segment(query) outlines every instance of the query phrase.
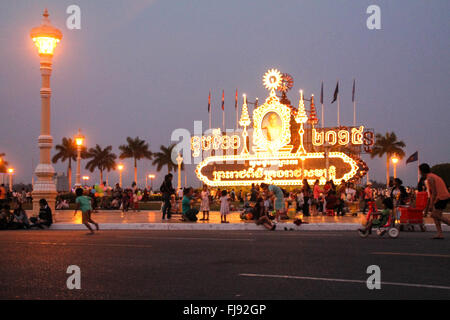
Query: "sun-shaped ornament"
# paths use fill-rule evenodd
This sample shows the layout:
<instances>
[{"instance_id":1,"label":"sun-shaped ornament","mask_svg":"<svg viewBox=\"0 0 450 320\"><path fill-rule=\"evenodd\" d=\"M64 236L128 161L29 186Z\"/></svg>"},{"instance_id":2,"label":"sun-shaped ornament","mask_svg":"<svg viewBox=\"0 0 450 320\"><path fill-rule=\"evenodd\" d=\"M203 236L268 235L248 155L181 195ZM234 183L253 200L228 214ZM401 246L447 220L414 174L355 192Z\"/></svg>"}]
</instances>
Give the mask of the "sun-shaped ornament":
<instances>
[{"instance_id":1,"label":"sun-shaped ornament","mask_svg":"<svg viewBox=\"0 0 450 320\"><path fill-rule=\"evenodd\" d=\"M286 93L287 92L291 89L293 88L294 81L292 76L286 73L284 73L282 74L282 78L280 84L280 85L277 89L277 91Z\"/></svg>"},{"instance_id":2,"label":"sun-shaped ornament","mask_svg":"<svg viewBox=\"0 0 450 320\"><path fill-rule=\"evenodd\" d=\"M263 78L263 83L266 88L271 91L275 91L280 85L282 80L282 74L276 69L271 69L266 72Z\"/></svg>"}]
</instances>

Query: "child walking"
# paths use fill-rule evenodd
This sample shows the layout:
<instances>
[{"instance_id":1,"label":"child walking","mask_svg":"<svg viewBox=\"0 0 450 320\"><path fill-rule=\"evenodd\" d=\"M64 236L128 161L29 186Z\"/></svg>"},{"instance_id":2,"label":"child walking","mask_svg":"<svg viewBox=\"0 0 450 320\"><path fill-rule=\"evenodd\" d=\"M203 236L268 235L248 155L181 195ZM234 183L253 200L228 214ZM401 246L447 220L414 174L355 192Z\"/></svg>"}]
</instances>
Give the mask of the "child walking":
<instances>
[{"instance_id":1,"label":"child walking","mask_svg":"<svg viewBox=\"0 0 450 320\"><path fill-rule=\"evenodd\" d=\"M222 190L221 193L220 201L221 203L220 211L221 217L221 223L230 223L226 220L226 216L230 213L229 201L230 203L230 198L229 198L226 190Z\"/></svg>"},{"instance_id":2,"label":"child walking","mask_svg":"<svg viewBox=\"0 0 450 320\"><path fill-rule=\"evenodd\" d=\"M83 195L83 189L81 188L77 188L76 191L76 195L77 197L75 201L76 203L76 208L74 214L75 216L79 208L82 212L82 222L90 231L89 235L95 234L89 223L95 224L97 232L99 230L99 226L96 222L91 219L92 207L91 202L91 198Z\"/></svg>"},{"instance_id":3,"label":"child walking","mask_svg":"<svg viewBox=\"0 0 450 320\"><path fill-rule=\"evenodd\" d=\"M203 218L201 219L202 221L209 220L210 202L210 193L208 189L207 190L207 185L204 185L201 194L201 204L200 211L204 212L203 213Z\"/></svg>"}]
</instances>

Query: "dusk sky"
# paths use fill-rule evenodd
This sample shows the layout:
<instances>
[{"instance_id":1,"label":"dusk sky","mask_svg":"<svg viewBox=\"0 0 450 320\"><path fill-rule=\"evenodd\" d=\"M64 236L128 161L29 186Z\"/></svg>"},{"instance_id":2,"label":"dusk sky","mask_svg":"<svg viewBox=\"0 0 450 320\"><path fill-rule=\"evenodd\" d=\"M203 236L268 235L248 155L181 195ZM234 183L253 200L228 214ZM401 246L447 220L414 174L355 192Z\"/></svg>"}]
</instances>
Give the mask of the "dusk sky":
<instances>
[{"instance_id":1,"label":"dusk sky","mask_svg":"<svg viewBox=\"0 0 450 320\"><path fill-rule=\"evenodd\" d=\"M418 150L420 162L435 164L450 161L450 107L450 4L448 0L360 1L312 0L297 1L195 0L191 1L157 0L73 0L67 1L5 0L0 3L0 111L0 153L6 153L6 160L16 169L15 182L29 182L39 158L37 143L40 126L40 86L39 57L29 35L30 29L41 24L43 9L48 8L51 22L63 32L63 38L55 52L52 77L52 134L55 146L64 137L74 137L79 127L87 138L88 147L112 145L115 153L119 153L118 146L124 144L127 136L138 136L148 141L152 151L159 151L160 145L169 145L172 131L177 128L185 128L193 132L193 120L203 120L205 129L208 125L207 101L208 93L212 89L213 125L219 127L222 121L220 110L221 91L225 89L225 105L228 127L234 127L234 96L236 88L253 100L255 96L264 101L268 93L262 85L262 77L268 68L277 68L294 76L294 88L288 95L295 106L298 100L298 90L319 96L321 80L325 87L325 125L336 126L336 104L330 104L336 81L340 80L341 123L352 125L351 85L356 77L357 122L380 133L394 131L406 144L406 157ZM404 160L398 164L397 174L408 186L417 182L417 163L405 165ZM73 3L81 7L81 30L66 29L66 8ZM363 158L369 164L371 180L385 181L385 159L371 159L366 154ZM381 30L369 30L366 25L368 6L373 4L381 7ZM143 185L145 173L156 172L149 160L139 161L138 172ZM125 161L124 184L130 184L133 177L132 161ZM188 184L198 186L193 166L187 166ZM57 163L54 169L64 173L68 163ZM110 184L119 180L116 171L109 174ZM159 187L161 177L167 172L163 169L155 183ZM90 175L97 183L99 175L97 171Z\"/></svg>"}]
</instances>

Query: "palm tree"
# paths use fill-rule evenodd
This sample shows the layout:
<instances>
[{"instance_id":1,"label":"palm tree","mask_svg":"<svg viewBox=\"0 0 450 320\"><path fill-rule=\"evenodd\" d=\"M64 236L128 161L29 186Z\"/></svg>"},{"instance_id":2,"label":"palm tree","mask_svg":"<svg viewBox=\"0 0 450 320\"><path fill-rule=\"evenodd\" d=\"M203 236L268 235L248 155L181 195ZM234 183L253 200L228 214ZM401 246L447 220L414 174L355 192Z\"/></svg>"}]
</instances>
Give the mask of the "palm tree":
<instances>
[{"instance_id":1,"label":"palm tree","mask_svg":"<svg viewBox=\"0 0 450 320\"><path fill-rule=\"evenodd\" d=\"M405 154L403 150L405 147L405 143L402 141L397 141L397 137L395 133L391 131L391 133L387 132L384 136L378 133L375 137L376 138L371 154L371 159L378 155L381 159L382 156L386 155L386 184L389 185L389 177L390 179L389 170L389 163L391 158L395 153L401 160Z\"/></svg>"},{"instance_id":2,"label":"palm tree","mask_svg":"<svg viewBox=\"0 0 450 320\"><path fill-rule=\"evenodd\" d=\"M160 147L161 152L154 153L154 159L152 163L152 164L157 166L157 170L158 172L165 166L167 166L168 172L169 173L177 170L177 163L176 163L172 160L175 155L176 155L176 151L174 149L176 145L177 144L173 144L168 147L166 147L162 145ZM184 163L182 163L181 166L181 170L184 170Z\"/></svg>"},{"instance_id":3,"label":"palm tree","mask_svg":"<svg viewBox=\"0 0 450 320\"><path fill-rule=\"evenodd\" d=\"M5 153L0 153L0 172L2 175L2 185L4 182L4 175L7 171L8 164L9 164L8 162L4 160Z\"/></svg>"},{"instance_id":4,"label":"palm tree","mask_svg":"<svg viewBox=\"0 0 450 320\"><path fill-rule=\"evenodd\" d=\"M152 153L149 149L149 145L144 141L146 140L141 140L137 137L133 139L131 137L127 137L127 145L123 145L119 146L119 150L121 151L120 156L119 154L120 159L133 158L134 160L134 182L138 183L137 182L137 160L145 158L151 160L152 158Z\"/></svg>"},{"instance_id":5,"label":"palm tree","mask_svg":"<svg viewBox=\"0 0 450 320\"><path fill-rule=\"evenodd\" d=\"M63 137L61 144L56 145L55 148L58 152L53 156L52 161L53 163L57 163L59 161L64 162L68 159L68 164L67 173L69 185L71 188L72 184L72 173L71 162L77 160L77 148L75 144L75 141L70 138ZM81 150L81 157L86 159L86 148L84 145Z\"/></svg>"},{"instance_id":6,"label":"palm tree","mask_svg":"<svg viewBox=\"0 0 450 320\"><path fill-rule=\"evenodd\" d=\"M86 168L92 173L97 168L100 172L100 183L103 183L103 171L105 170L109 171L115 168L116 165L115 160L118 157L113 153L111 151L113 146L107 146L104 150L97 144L94 148L90 148L87 153L87 158L92 159L86 164Z\"/></svg>"}]
</instances>

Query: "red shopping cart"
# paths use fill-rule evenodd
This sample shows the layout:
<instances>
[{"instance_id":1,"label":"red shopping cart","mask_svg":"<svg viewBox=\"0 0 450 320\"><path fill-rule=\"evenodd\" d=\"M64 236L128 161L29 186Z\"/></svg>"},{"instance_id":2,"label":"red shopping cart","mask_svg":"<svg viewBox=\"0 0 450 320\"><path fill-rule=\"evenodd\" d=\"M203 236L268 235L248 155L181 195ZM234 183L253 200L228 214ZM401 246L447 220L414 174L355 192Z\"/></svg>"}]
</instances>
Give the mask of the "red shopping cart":
<instances>
[{"instance_id":1,"label":"red shopping cart","mask_svg":"<svg viewBox=\"0 0 450 320\"><path fill-rule=\"evenodd\" d=\"M418 226L422 232L426 232L426 228L424 222L423 212L427 205L428 199L427 192L417 192L416 198L416 202L415 207L409 207L411 206L405 207L399 207L400 213L400 221L399 225L400 231L407 230L414 231L415 226Z\"/></svg>"}]
</instances>

